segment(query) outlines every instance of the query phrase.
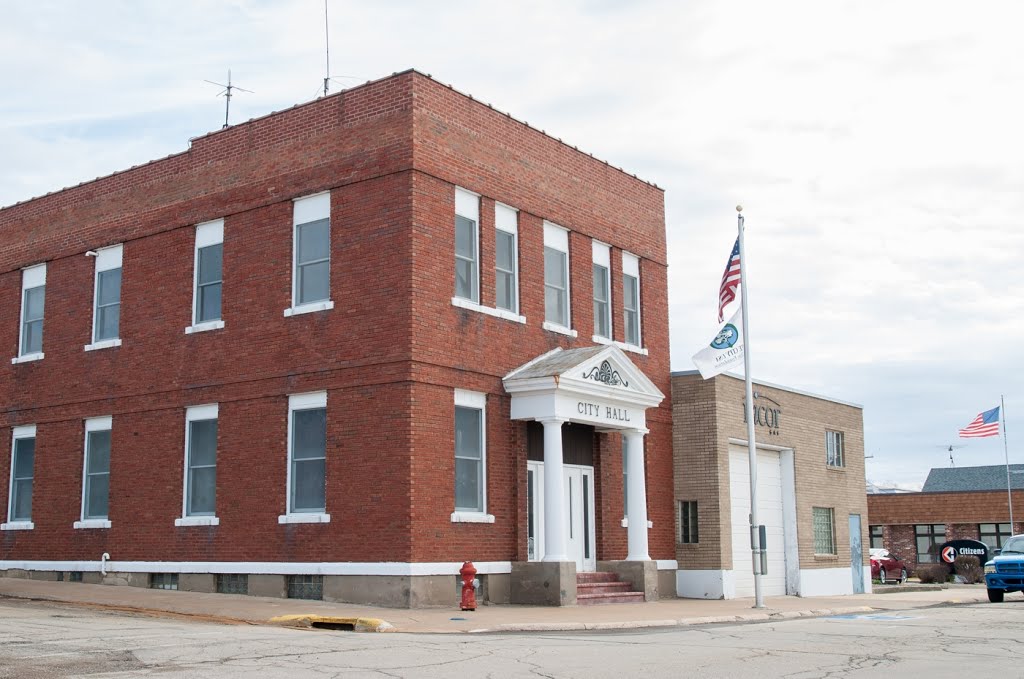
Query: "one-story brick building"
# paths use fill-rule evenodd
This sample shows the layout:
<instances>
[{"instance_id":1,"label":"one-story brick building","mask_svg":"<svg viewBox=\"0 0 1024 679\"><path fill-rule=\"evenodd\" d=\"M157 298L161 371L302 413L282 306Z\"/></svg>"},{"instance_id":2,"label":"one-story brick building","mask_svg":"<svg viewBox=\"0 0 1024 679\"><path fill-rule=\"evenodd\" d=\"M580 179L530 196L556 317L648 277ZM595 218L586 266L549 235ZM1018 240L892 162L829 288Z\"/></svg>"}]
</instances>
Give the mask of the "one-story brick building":
<instances>
[{"instance_id":1,"label":"one-story brick building","mask_svg":"<svg viewBox=\"0 0 1024 679\"><path fill-rule=\"evenodd\" d=\"M999 548L1007 537L1024 532L1024 464L1009 465L1009 476L1005 465L945 468L936 468L931 470L921 492L897 493L869 493L867 498L870 521L870 541L873 548L886 548L910 563L926 564L938 562L938 547L949 540L972 539L986 543L990 549ZM1008 475L1012 489L1014 522L1011 528L1007 483Z\"/></svg>"}]
</instances>

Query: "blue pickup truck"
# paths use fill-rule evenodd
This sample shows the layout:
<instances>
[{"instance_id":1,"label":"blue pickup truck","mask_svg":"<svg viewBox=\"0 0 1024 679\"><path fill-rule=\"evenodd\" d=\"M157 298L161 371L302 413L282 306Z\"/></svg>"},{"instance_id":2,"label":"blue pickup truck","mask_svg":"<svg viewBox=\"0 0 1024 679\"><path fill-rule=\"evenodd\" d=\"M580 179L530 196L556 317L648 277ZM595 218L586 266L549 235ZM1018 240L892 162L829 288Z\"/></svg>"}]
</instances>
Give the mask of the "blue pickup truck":
<instances>
[{"instance_id":1,"label":"blue pickup truck","mask_svg":"<svg viewBox=\"0 0 1024 679\"><path fill-rule=\"evenodd\" d=\"M1010 538L1005 542L1000 553L985 564L985 575L988 597L990 602L997 603L1002 602L1006 593L1024 591L1024 535L1018 535Z\"/></svg>"}]
</instances>

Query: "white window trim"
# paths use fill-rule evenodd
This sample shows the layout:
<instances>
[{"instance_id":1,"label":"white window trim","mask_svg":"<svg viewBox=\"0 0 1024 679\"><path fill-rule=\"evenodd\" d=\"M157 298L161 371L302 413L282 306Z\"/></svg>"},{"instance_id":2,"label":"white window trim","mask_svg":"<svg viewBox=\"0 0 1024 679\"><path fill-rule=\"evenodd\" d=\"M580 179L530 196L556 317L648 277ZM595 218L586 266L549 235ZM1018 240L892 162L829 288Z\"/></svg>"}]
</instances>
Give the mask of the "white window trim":
<instances>
[{"instance_id":1,"label":"white window trim","mask_svg":"<svg viewBox=\"0 0 1024 679\"><path fill-rule=\"evenodd\" d=\"M199 252L201 248L219 244L223 245L224 219L218 219L196 225L195 234L193 276L193 295L192 324L185 328L185 334L190 334L224 328L222 305L221 318L209 321L197 322L199 295L198 277L199 261ZM223 299L223 282L222 284L222 301Z\"/></svg>"},{"instance_id":2,"label":"white window trim","mask_svg":"<svg viewBox=\"0 0 1024 679\"><path fill-rule=\"evenodd\" d=\"M611 260L611 246L602 242L596 240L592 240L592 264L604 267L606 272L607 296L607 316L609 336L605 338L596 334L597 320L595 317L594 321L594 334L595 342L598 337L609 340L613 339L614 331L613 292Z\"/></svg>"},{"instance_id":3,"label":"white window trim","mask_svg":"<svg viewBox=\"0 0 1024 679\"><path fill-rule=\"evenodd\" d=\"M89 351L117 346L121 346L120 332L121 328L121 314L119 310L118 338L95 341L98 316L98 285L100 273L115 269L122 269L121 288L123 288L123 244L117 244L98 249L95 256L94 281L93 320L91 334L92 342L84 346L84 351ZM123 306L123 290L119 288L119 307Z\"/></svg>"},{"instance_id":4,"label":"white window trim","mask_svg":"<svg viewBox=\"0 0 1024 679\"><path fill-rule=\"evenodd\" d=\"M45 355L43 352L40 352L16 357L11 359L11 364L17 364L30 362L44 359Z\"/></svg>"},{"instance_id":5,"label":"white window trim","mask_svg":"<svg viewBox=\"0 0 1024 679\"><path fill-rule=\"evenodd\" d=\"M544 247L549 247L565 254L565 270L566 276L565 281L566 307L568 326L546 320L546 310L545 319L542 326L544 329L577 338L578 334L572 327L571 286L571 258L569 244L569 230L545 220L543 224L544 230Z\"/></svg>"},{"instance_id":6,"label":"white window trim","mask_svg":"<svg viewBox=\"0 0 1024 679\"><path fill-rule=\"evenodd\" d=\"M606 345L612 345L626 351L646 356L650 353L647 348L637 347L637 346L595 335L591 338L594 343Z\"/></svg>"},{"instance_id":7,"label":"white window trim","mask_svg":"<svg viewBox=\"0 0 1024 679\"><path fill-rule=\"evenodd\" d=\"M519 252L518 223L519 211L515 208L495 201L495 230L513 235L513 268L515 284L513 294L515 310L511 311L497 308L497 302L494 303L497 311L516 315L525 322L525 318L518 314L521 312L520 289Z\"/></svg>"},{"instance_id":8,"label":"white window trim","mask_svg":"<svg viewBox=\"0 0 1024 679\"><path fill-rule=\"evenodd\" d=\"M204 405L186 407L185 424L184 470L182 482L182 510L180 518L175 519L175 526L188 526L219 525L219 518L215 515L206 515L188 516L188 486L189 458L191 431L190 422L219 419L219 407L217 403Z\"/></svg>"},{"instance_id":9,"label":"white window trim","mask_svg":"<svg viewBox=\"0 0 1024 679\"><path fill-rule=\"evenodd\" d=\"M47 266L45 262L37 265L23 268L22 273L21 300L20 299L21 310L18 329L19 338L18 343L18 356L12 359L12 364L44 359L44 351L24 354L24 328L26 308L25 299L25 292L30 289L46 285ZM45 324L45 305L44 307L44 326Z\"/></svg>"},{"instance_id":10,"label":"white window trim","mask_svg":"<svg viewBox=\"0 0 1024 679\"><path fill-rule=\"evenodd\" d=\"M452 297L451 302L453 306L485 314L491 316L519 323L525 324L527 321L526 317L501 309L483 306L466 299L459 297Z\"/></svg>"},{"instance_id":11,"label":"white window trim","mask_svg":"<svg viewBox=\"0 0 1024 679\"><path fill-rule=\"evenodd\" d=\"M279 524L300 523L330 523L330 515L326 510L322 512L291 512L291 504L293 449L293 413L297 411L327 407L327 391L290 395L287 419L287 453L285 514L279 515L278 520ZM325 494L325 506L328 499Z\"/></svg>"},{"instance_id":12,"label":"white window trim","mask_svg":"<svg viewBox=\"0 0 1024 679\"><path fill-rule=\"evenodd\" d=\"M472 220L474 224L474 256L476 275L473 287L477 295L477 300L453 295L453 298L461 299L478 305L481 294L480 286L481 276L480 229L480 195L476 193L460 187L455 187L455 215Z\"/></svg>"},{"instance_id":13,"label":"white window trim","mask_svg":"<svg viewBox=\"0 0 1024 679\"><path fill-rule=\"evenodd\" d=\"M331 244L331 194L329 190L293 199L292 254L292 267L291 306L283 311L284 318L302 314L334 309L334 302L330 299L331 289L330 264L328 268L328 299L302 304L298 304L298 245L297 240L298 226L323 219L328 219L329 247L329 261L333 259L333 254Z\"/></svg>"},{"instance_id":14,"label":"white window trim","mask_svg":"<svg viewBox=\"0 0 1024 679\"><path fill-rule=\"evenodd\" d=\"M643 349L642 316L642 283L640 273L640 258L633 254L623 250L622 255L623 276L627 275L635 277L636 281L636 303L637 325L637 344L623 343L621 348L632 347L639 349ZM625 321L625 306L623 306L623 327L624 339L626 330ZM625 305L625 298L622 303Z\"/></svg>"},{"instance_id":15,"label":"white window trim","mask_svg":"<svg viewBox=\"0 0 1024 679\"><path fill-rule=\"evenodd\" d=\"M112 339L104 340L92 343L84 346L84 351L92 351L115 347L120 347L123 341L119 338L114 338Z\"/></svg>"},{"instance_id":16,"label":"white window trim","mask_svg":"<svg viewBox=\"0 0 1024 679\"><path fill-rule=\"evenodd\" d=\"M7 522L0 525L0 530L30 530L34 528L34 523L30 520L26 521L22 520L16 521L12 520L14 498L13 494L14 472L14 456L16 443L19 439L36 438L36 425L25 425L12 428L12 437L8 503ZM33 495L35 487L34 459L33 462Z\"/></svg>"},{"instance_id":17,"label":"white window trim","mask_svg":"<svg viewBox=\"0 0 1024 679\"><path fill-rule=\"evenodd\" d=\"M112 416L105 416L86 419L84 429L83 452L81 484L80 520L73 523L73 528L78 529L111 528L109 513L107 519L84 519L85 509L86 477L87 472L88 450L88 437L91 432L108 430L112 432ZM108 513L109 511L109 481L108 483ZM113 443L111 439L111 458L113 451ZM108 480L110 472L110 466L108 462Z\"/></svg>"},{"instance_id":18,"label":"white window trim","mask_svg":"<svg viewBox=\"0 0 1024 679\"><path fill-rule=\"evenodd\" d=\"M454 389L454 406L475 409L481 411L481 499L482 511L478 512L464 509L455 509L451 515L451 522L494 523L494 517L487 512L488 505L487 488L487 397L485 393L459 389ZM452 423L454 428L454 410ZM455 500L453 491L452 501ZM453 460L455 453L453 448Z\"/></svg>"}]
</instances>

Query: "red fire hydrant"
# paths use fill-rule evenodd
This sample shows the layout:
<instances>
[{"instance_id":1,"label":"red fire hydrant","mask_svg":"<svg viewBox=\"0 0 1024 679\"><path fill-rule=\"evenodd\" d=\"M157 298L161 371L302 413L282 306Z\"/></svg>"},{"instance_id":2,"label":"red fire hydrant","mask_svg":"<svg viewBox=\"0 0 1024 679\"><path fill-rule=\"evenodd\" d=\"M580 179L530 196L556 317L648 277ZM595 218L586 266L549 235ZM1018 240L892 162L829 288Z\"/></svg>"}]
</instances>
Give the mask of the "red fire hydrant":
<instances>
[{"instance_id":1,"label":"red fire hydrant","mask_svg":"<svg viewBox=\"0 0 1024 679\"><path fill-rule=\"evenodd\" d=\"M461 610L475 611L476 607L476 602L474 584L474 580L477 573L477 570L470 561L465 561L459 572L463 582L461 593Z\"/></svg>"}]
</instances>

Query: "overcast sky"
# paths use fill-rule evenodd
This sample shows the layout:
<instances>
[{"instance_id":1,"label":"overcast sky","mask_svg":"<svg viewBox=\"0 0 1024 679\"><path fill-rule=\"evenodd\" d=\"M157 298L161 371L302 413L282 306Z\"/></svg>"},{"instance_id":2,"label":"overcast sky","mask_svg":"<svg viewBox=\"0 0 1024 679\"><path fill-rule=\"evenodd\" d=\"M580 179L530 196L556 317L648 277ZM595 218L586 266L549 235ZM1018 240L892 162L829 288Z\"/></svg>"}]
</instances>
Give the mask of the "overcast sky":
<instances>
[{"instance_id":1,"label":"overcast sky","mask_svg":"<svg viewBox=\"0 0 1024 679\"><path fill-rule=\"evenodd\" d=\"M745 205L753 375L759 379L864 405L868 479L920 485L932 466L949 466L945 445L961 443L956 430L1006 396L1011 462L1024 463L1024 290L1019 280L1024 238L1018 217L1024 212L1024 39L1024 5L1018 2L677 1L367 2L329 0L332 91L414 67L666 189L673 370L691 370L691 357L716 331L718 283L735 236L735 204ZM233 123L316 98L325 71L323 0L107 0L89 3L36 0L0 4L0 205L6 205L186 149L190 138L221 128L225 102L204 79L223 82L230 67L235 83L254 92L232 99ZM954 451L957 466L1003 463L1003 439L987 438Z\"/></svg>"}]
</instances>

